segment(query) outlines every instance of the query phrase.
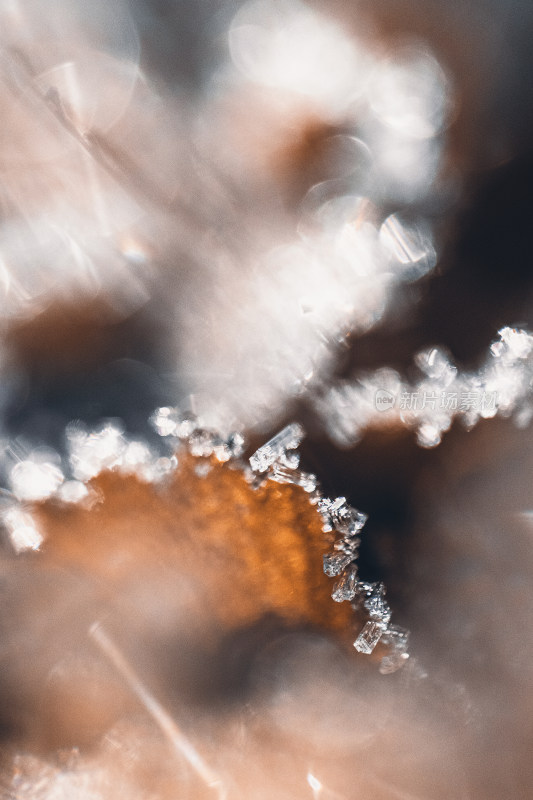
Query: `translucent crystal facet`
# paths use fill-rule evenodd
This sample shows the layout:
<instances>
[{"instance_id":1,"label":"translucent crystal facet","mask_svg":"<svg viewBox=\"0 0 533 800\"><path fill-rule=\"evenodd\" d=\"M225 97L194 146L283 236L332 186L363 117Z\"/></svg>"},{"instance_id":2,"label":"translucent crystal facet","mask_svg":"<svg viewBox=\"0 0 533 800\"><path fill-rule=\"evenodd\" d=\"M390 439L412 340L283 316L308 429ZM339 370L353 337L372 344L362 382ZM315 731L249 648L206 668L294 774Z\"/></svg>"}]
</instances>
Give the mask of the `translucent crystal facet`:
<instances>
[{"instance_id":1,"label":"translucent crystal facet","mask_svg":"<svg viewBox=\"0 0 533 800\"><path fill-rule=\"evenodd\" d=\"M353 536L361 530L367 521L367 515L352 507L347 504L345 504L338 512L336 516L336 529L346 535Z\"/></svg>"},{"instance_id":2,"label":"translucent crystal facet","mask_svg":"<svg viewBox=\"0 0 533 800\"><path fill-rule=\"evenodd\" d=\"M365 625L354 643L354 646L357 651L364 654L371 654L382 636L385 629L379 623L372 621L368 621Z\"/></svg>"},{"instance_id":3,"label":"translucent crystal facet","mask_svg":"<svg viewBox=\"0 0 533 800\"><path fill-rule=\"evenodd\" d=\"M378 621L386 625L389 623L391 616L391 610L384 598L385 592L385 586L381 583L376 585L371 595L364 600L363 604L371 619Z\"/></svg>"},{"instance_id":4,"label":"translucent crystal facet","mask_svg":"<svg viewBox=\"0 0 533 800\"><path fill-rule=\"evenodd\" d=\"M317 480L315 475L295 469L291 469L276 461L272 466L268 476L273 481L283 484L291 484L301 486L305 491L310 492L314 491L317 486Z\"/></svg>"},{"instance_id":5,"label":"translucent crystal facet","mask_svg":"<svg viewBox=\"0 0 533 800\"><path fill-rule=\"evenodd\" d=\"M336 582L331 596L333 600L337 602L349 601L355 598L357 581L357 568L355 564L351 564L343 573Z\"/></svg>"},{"instance_id":6,"label":"translucent crystal facet","mask_svg":"<svg viewBox=\"0 0 533 800\"><path fill-rule=\"evenodd\" d=\"M334 577L341 574L346 567L354 560L354 556L351 554L346 554L342 552L334 552L323 556L323 565L324 573L329 577Z\"/></svg>"},{"instance_id":7,"label":"translucent crystal facet","mask_svg":"<svg viewBox=\"0 0 533 800\"><path fill-rule=\"evenodd\" d=\"M334 529L343 534L349 536L353 536L359 532L363 527L367 520L367 515L350 506L347 502L345 497L339 497L334 500L324 499L319 502L318 507L324 521L324 530L328 531Z\"/></svg>"},{"instance_id":8,"label":"translucent crystal facet","mask_svg":"<svg viewBox=\"0 0 533 800\"><path fill-rule=\"evenodd\" d=\"M273 464L268 477L274 481L283 484L299 484L300 471L289 468L280 463Z\"/></svg>"},{"instance_id":9,"label":"translucent crystal facet","mask_svg":"<svg viewBox=\"0 0 533 800\"><path fill-rule=\"evenodd\" d=\"M327 498L320 498L317 503L317 507L322 517L323 521L323 529L326 533L333 530L333 521L331 516L329 510L332 504L331 500Z\"/></svg>"},{"instance_id":10,"label":"translucent crystal facet","mask_svg":"<svg viewBox=\"0 0 533 800\"><path fill-rule=\"evenodd\" d=\"M298 447L305 435L304 429L297 423L292 423L284 428L276 435L254 453L249 460L252 469L257 472L265 472L277 461L284 458L287 450L293 450Z\"/></svg>"},{"instance_id":11,"label":"translucent crystal facet","mask_svg":"<svg viewBox=\"0 0 533 800\"><path fill-rule=\"evenodd\" d=\"M298 468L300 463L300 454L294 451L288 452L284 451L281 455L279 461L280 464L290 469L294 470Z\"/></svg>"},{"instance_id":12,"label":"translucent crystal facet","mask_svg":"<svg viewBox=\"0 0 533 800\"><path fill-rule=\"evenodd\" d=\"M355 557L357 554L360 543L360 537L344 537L334 544L334 549L341 551L345 553L351 553Z\"/></svg>"}]
</instances>

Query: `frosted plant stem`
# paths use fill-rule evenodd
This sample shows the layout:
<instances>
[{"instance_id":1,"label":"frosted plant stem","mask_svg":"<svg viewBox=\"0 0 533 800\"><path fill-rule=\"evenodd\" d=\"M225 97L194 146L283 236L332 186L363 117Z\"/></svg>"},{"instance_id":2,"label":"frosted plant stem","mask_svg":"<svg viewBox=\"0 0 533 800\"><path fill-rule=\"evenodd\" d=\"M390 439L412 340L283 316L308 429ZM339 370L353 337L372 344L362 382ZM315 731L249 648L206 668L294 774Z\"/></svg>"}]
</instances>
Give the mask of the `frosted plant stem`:
<instances>
[{"instance_id":1,"label":"frosted plant stem","mask_svg":"<svg viewBox=\"0 0 533 800\"><path fill-rule=\"evenodd\" d=\"M315 401L316 410L331 438L343 446L352 446L358 442L365 430L403 426L415 430L419 446L430 448L437 446L456 418L469 430L482 419L490 419L496 416L512 417L518 427L525 427L533 418L533 335L525 329L505 327L499 331L499 338L491 346L477 372L461 371L452 363L447 353L441 348L433 347L420 352L415 356L415 362L422 375L415 381L403 377L394 370L383 367L371 373L361 374L327 388Z\"/></svg>"}]
</instances>

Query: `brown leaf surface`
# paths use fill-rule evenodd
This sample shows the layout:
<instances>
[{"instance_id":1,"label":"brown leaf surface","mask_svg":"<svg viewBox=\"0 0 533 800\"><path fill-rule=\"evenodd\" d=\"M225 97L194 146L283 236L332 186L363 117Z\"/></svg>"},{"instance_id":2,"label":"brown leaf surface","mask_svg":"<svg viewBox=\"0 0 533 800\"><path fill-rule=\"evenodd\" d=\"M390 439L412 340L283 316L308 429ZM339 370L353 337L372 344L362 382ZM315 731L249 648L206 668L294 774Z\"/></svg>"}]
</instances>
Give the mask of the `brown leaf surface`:
<instances>
[{"instance_id":1,"label":"brown leaf surface","mask_svg":"<svg viewBox=\"0 0 533 800\"><path fill-rule=\"evenodd\" d=\"M328 549L320 517L301 488L268 482L256 491L249 486L240 471L227 465L214 465L206 478L195 475L198 460L186 455L174 476L163 488L140 482L137 477L106 471L91 482L101 501L92 508L58 506L51 501L42 505L37 513L46 540L41 557L95 578L110 598L130 597L147 576L157 582L172 607L168 582L186 588L188 612L197 620L202 619L209 629L226 631L255 623L263 614L274 613L291 625L303 624L347 634L351 632L352 611L348 604L335 604L331 598L332 582L322 572L322 554Z\"/></svg>"}]
</instances>

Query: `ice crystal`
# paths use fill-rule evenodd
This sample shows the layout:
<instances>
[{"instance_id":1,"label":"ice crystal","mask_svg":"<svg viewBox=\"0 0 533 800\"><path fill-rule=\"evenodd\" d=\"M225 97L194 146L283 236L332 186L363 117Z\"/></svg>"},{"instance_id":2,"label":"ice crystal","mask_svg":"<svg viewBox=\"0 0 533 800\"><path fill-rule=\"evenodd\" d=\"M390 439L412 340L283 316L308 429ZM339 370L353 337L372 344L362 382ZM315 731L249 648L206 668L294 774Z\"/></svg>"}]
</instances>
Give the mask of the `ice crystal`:
<instances>
[{"instance_id":1,"label":"ice crystal","mask_svg":"<svg viewBox=\"0 0 533 800\"><path fill-rule=\"evenodd\" d=\"M126 450L127 444L122 431L116 424L108 423L101 427L98 431L88 432L80 425L72 425L67 428L67 442L70 452L70 461L74 478L83 481L89 480L105 469L109 469L120 464L122 456Z\"/></svg>"},{"instance_id":2,"label":"ice crystal","mask_svg":"<svg viewBox=\"0 0 533 800\"><path fill-rule=\"evenodd\" d=\"M188 440L189 449L192 455L199 457L206 457L210 456L215 452L215 448L222 445L222 441L219 437L214 437L211 431L199 428L190 433Z\"/></svg>"},{"instance_id":3,"label":"ice crystal","mask_svg":"<svg viewBox=\"0 0 533 800\"><path fill-rule=\"evenodd\" d=\"M241 433L235 432L230 434L226 440L221 441L214 446L214 453L218 461L223 462L238 458L243 454L245 447L245 440Z\"/></svg>"},{"instance_id":4,"label":"ice crystal","mask_svg":"<svg viewBox=\"0 0 533 800\"><path fill-rule=\"evenodd\" d=\"M336 530L340 533L350 536L355 536L364 526L367 520L367 515L350 506L347 502L345 497L339 497L332 501L326 498L318 502L318 507L324 521L324 531Z\"/></svg>"},{"instance_id":5,"label":"ice crystal","mask_svg":"<svg viewBox=\"0 0 533 800\"><path fill-rule=\"evenodd\" d=\"M384 598L385 594L385 588L383 583L375 584L375 587L370 595L362 602L371 619L378 621L386 625L388 624L391 618L391 610Z\"/></svg>"},{"instance_id":6,"label":"ice crystal","mask_svg":"<svg viewBox=\"0 0 533 800\"><path fill-rule=\"evenodd\" d=\"M57 499L64 503L72 503L74 504L80 502L88 497L89 493L87 486L83 482L75 480L71 480L64 482L58 490L56 494Z\"/></svg>"},{"instance_id":7,"label":"ice crystal","mask_svg":"<svg viewBox=\"0 0 533 800\"><path fill-rule=\"evenodd\" d=\"M332 594L333 600L337 602L350 601L355 597L356 591L358 574L356 564L351 564L343 573L336 582Z\"/></svg>"},{"instance_id":8,"label":"ice crystal","mask_svg":"<svg viewBox=\"0 0 533 800\"><path fill-rule=\"evenodd\" d=\"M19 500L28 501L41 501L52 495L58 488L64 480L63 472L53 463L27 459L18 463L12 468L10 475L10 481L13 492Z\"/></svg>"},{"instance_id":9,"label":"ice crystal","mask_svg":"<svg viewBox=\"0 0 533 800\"><path fill-rule=\"evenodd\" d=\"M171 436L180 439L187 439L198 426L198 421L194 415L180 412L179 408L173 407L159 407L153 414L150 419L151 424L161 437L166 437Z\"/></svg>"},{"instance_id":10,"label":"ice crystal","mask_svg":"<svg viewBox=\"0 0 533 800\"><path fill-rule=\"evenodd\" d=\"M350 536L352 537L344 537L337 541L334 545L334 549L343 552L347 554L351 554L355 557L358 551L360 544L360 537Z\"/></svg>"},{"instance_id":11,"label":"ice crystal","mask_svg":"<svg viewBox=\"0 0 533 800\"><path fill-rule=\"evenodd\" d=\"M204 425L204 421L192 414L179 412L179 408L161 407L151 416L150 421L155 430L163 437L172 437L186 442L192 455L200 457L207 457L214 455L219 462L223 463L241 456L244 450L245 442L244 437L238 432L233 432L226 438Z\"/></svg>"},{"instance_id":12,"label":"ice crystal","mask_svg":"<svg viewBox=\"0 0 533 800\"><path fill-rule=\"evenodd\" d=\"M176 408L162 407L156 410L150 419L153 426L159 435L163 437L171 436L175 436L179 422L179 417Z\"/></svg>"},{"instance_id":13,"label":"ice crystal","mask_svg":"<svg viewBox=\"0 0 533 800\"><path fill-rule=\"evenodd\" d=\"M355 556L350 553L347 554L343 552L333 552L323 556L323 565L324 573L329 577L334 577L338 575L353 561Z\"/></svg>"},{"instance_id":14,"label":"ice crystal","mask_svg":"<svg viewBox=\"0 0 533 800\"><path fill-rule=\"evenodd\" d=\"M374 588L377 585L374 583L370 583L365 581L361 581L357 583L357 594L359 599L361 600L372 595Z\"/></svg>"},{"instance_id":15,"label":"ice crystal","mask_svg":"<svg viewBox=\"0 0 533 800\"><path fill-rule=\"evenodd\" d=\"M257 450L249 459L250 464L253 470L260 473L266 472L275 462L281 459L286 455L286 451L296 449L300 444L305 434L302 426L297 423L292 423L284 428L264 445Z\"/></svg>"},{"instance_id":16,"label":"ice crystal","mask_svg":"<svg viewBox=\"0 0 533 800\"><path fill-rule=\"evenodd\" d=\"M289 468L278 462L273 464L268 474L269 479L282 484L291 484L300 486L308 493L313 492L317 487L317 480L315 475L301 471L301 470Z\"/></svg>"},{"instance_id":17,"label":"ice crystal","mask_svg":"<svg viewBox=\"0 0 533 800\"><path fill-rule=\"evenodd\" d=\"M162 479L178 465L176 456L162 457L144 442L135 440L129 440L117 423L108 423L95 431L88 431L80 424L69 425L67 429L67 444L69 451L72 476L76 481L85 482L107 469L114 469L126 474L135 474L141 481L154 482ZM59 496L63 501L70 502L65 496ZM194 441L192 447L198 447L198 443ZM162 418L169 419L165 413Z\"/></svg>"},{"instance_id":18,"label":"ice crystal","mask_svg":"<svg viewBox=\"0 0 533 800\"><path fill-rule=\"evenodd\" d=\"M371 654L382 636L384 631L383 626L374 621L367 621L354 643L354 646L357 651L363 654Z\"/></svg>"},{"instance_id":19,"label":"ice crystal","mask_svg":"<svg viewBox=\"0 0 533 800\"><path fill-rule=\"evenodd\" d=\"M43 537L38 528L32 516L20 507L16 506L12 506L3 512L2 517L3 524L8 534L13 548L17 554L30 550L38 550L43 542Z\"/></svg>"}]
</instances>

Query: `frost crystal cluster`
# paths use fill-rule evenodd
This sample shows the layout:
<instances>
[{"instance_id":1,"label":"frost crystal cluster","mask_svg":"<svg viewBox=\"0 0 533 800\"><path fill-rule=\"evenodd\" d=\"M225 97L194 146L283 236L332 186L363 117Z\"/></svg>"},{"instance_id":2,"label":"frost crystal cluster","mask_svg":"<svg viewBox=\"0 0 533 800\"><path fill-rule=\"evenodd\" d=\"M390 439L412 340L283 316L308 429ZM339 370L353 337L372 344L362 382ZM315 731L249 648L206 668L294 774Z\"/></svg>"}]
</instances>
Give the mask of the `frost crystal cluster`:
<instances>
[{"instance_id":1,"label":"frost crystal cluster","mask_svg":"<svg viewBox=\"0 0 533 800\"><path fill-rule=\"evenodd\" d=\"M289 424L252 454L248 466L241 460L246 446L244 437L236 432L223 436L215 430L205 427L201 420L176 408L162 407L155 411L151 419L152 425L163 439L169 439L171 455L162 457L142 442L129 439L116 421L105 424L95 431L89 431L78 422L67 427L66 436L69 453L70 475L65 476L57 469L58 478L53 481L43 482L39 468L46 477L52 474L52 463L46 462L40 467L35 453L18 462L12 469L12 483L16 489L21 463L25 470L38 475L37 487L39 492L30 497L38 501L51 497L62 503L94 504L99 498L92 496L90 480L104 470L113 470L126 474L134 474L140 481L153 482L162 480L177 466L180 449L185 448L198 462L195 469L197 476L204 477L218 463L233 462L236 468L241 469L250 485L255 489L269 481L301 487L320 516L323 530L333 547L323 557L323 570L327 576L336 579L332 591L334 602L350 602L359 615L368 618L353 645L360 653L371 654L379 641L387 646L381 661L381 672L394 672L407 658L407 632L390 624L391 612L385 597L385 586L381 583L369 583L359 580L357 562L361 531L367 520L367 515L351 506L343 496L331 499L323 495L317 477L300 469L298 448L305 435L304 429L298 422ZM18 496L14 493L0 513L0 519L17 554L27 550L39 550L43 539L26 505L29 497L27 493ZM48 490L44 496L41 491L44 482ZM48 456L53 463L53 452Z\"/></svg>"},{"instance_id":2,"label":"frost crystal cluster","mask_svg":"<svg viewBox=\"0 0 533 800\"><path fill-rule=\"evenodd\" d=\"M327 576L336 579L332 592L332 599L337 602L349 601L357 614L368 618L353 645L361 654L371 654L380 641L385 647L385 654L381 657L380 672L386 674L394 672L402 666L409 657L407 649L409 633L401 627L390 625L391 610L385 598L386 590L383 583L370 583L359 580L357 562L360 540L359 535L367 520L367 515L349 505L345 497L329 498L323 496L316 476L301 472L298 468L298 461L293 461L291 466L287 465L287 459L294 459L293 451L304 436L303 427L294 423L285 428L254 453L248 461L257 477L301 486L311 495L311 499L322 519L322 528L325 533L336 537L331 551L323 555L323 570ZM284 480L280 481L276 470L279 465L283 470Z\"/></svg>"},{"instance_id":3,"label":"frost crystal cluster","mask_svg":"<svg viewBox=\"0 0 533 800\"><path fill-rule=\"evenodd\" d=\"M526 426L533 415L533 337L527 330L505 327L499 331L499 339L492 344L484 362L477 372L462 372L454 365L445 351L439 348L430 348L419 353L414 360L422 376L414 382L404 379L395 370L383 368L329 388L316 399L316 408L332 438L343 445L351 445L357 442L366 429L402 425L415 430L419 446L436 447L457 417L467 429L474 427L480 419L488 419L497 416L512 417L518 426Z\"/></svg>"}]
</instances>

